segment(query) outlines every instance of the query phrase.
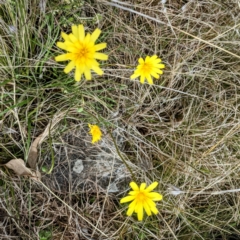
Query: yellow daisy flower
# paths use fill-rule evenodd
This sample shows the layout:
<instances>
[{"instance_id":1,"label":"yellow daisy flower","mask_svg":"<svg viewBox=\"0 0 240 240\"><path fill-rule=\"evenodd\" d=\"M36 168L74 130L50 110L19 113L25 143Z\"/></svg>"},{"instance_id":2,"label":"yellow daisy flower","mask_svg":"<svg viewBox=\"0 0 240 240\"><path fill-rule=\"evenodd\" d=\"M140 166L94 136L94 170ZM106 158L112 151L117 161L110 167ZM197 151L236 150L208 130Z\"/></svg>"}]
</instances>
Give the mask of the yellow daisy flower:
<instances>
[{"instance_id":1,"label":"yellow daisy flower","mask_svg":"<svg viewBox=\"0 0 240 240\"><path fill-rule=\"evenodd\" d=\"M70 61L63 71L68 74L73 68L76 68L75 73L75 80L79 82L83 73L87 80L91 80L91 69L98 74L102 76L103 72L100 68L99 64L95 59L104 60L108 60L108 56L105 54L97 52L105 48L106 48L107 43L101 43L94 45L99 36L101 32L101 30L97 28L92 34L85 35L85 31L83 25L77 25L79 26L74 25L72 28L72 33L68 34L62 32L61 35L65 41L63 42L57 42L57 46L62 49L67 51L67 53L55 57L55 61L65 61L70 60Z\"/></svg>"},{"instance_id":2,"label":"yellow daisy flower","mask_svg":"<svg viewBox=\"0 0 240 240\"><path fill-rule=\"evenodd\" d=\"M158 211L156 207L156 203L153 201L158 201L162 200L162 195L158 193L154 192L150 192L159 184L156 182L151 183L146 189L146 183L141 183L140 188L135 182L131 182L130 185L133 191L128 192L129 196L125 197L120 200L120 203L124 203L132 201L129 205L128 212L127 210L127 215L130 216L134 213L133 212L137 213L138 219L140 221L142 221L143 217L143 208L149 217L153 213L157 215Z\"/></svg>"},{"instance_id":3,"label":"yellow daisy flower","mask_svg":"<svg viewBox=\"0 0 240 240\"><path fill-rule=\"evenodd\" d=\"M149 84L153 84L152 76L157 79L159 79L159 75L164 73L163 72L161 69L165 68L165 65L160 63L161 61L161 59L156 56L158 55L153 55L152 57L148 56L145 59L145 61L143 58L139 58L138 63L139 61L139 64L134 72L134 74L129 78L134 79L140 76L140 82L143 84L146 78Z\"/></svg>"},{"instance_id":4,"label":"yellow daisy flower","mask_svg":"<svg viewBox=\"0 0 240 240\"><path fill-rule=\"evenodd\" d=\"M88 125L90 129L90 132L89 132L92 136L92 143L98 142L100 139L101 141L102 133L100 129L97 125L93 125L89 124Z\"/></svg>"}]
</instances>

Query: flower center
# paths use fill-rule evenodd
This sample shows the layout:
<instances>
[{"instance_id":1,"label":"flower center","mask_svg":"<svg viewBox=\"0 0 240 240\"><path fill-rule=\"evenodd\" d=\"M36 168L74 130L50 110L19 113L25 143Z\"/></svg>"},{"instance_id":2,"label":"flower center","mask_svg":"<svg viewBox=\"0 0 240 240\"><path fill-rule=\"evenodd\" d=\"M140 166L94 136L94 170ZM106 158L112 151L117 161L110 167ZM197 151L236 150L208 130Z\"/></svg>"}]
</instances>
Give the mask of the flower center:
<instances>
[{"instance_id":1,"label":"flower center","mask_svg":"<svg viewBox=\"0 0 240 240\"><path fill-rule=\"evenodd\" d=\"M152 64L146 63L144 63L143 67L142 65L142 70L146 73L147 71L147 73L151 72L152 68Z\"/></svg>"},{"instance_id":2,"label":"flower center","mask_svg":"<svg viewBox=\"0 0 240 240\"><path fill-rule=\"evenodd\" d=\"M99 132L98 129L94 128L96 129L93 129L93 135L98 135Z\"/></svg>"},{"instance_id":3,"label":"flower center","mask_svg":"<svg viewBox=\"0 0 240 240\"><path fill-rule=\"evenodd\" d=\"M100 133L99 128L95 126L92 128L92 134L95 135L99 135Z\"/></svg>"},{"instance_id":4,"label":"flower center","mask_svg":"<svg viewBox=\"0 0 240 240\"><path fill-rule=\"evenodd\" d=\"M139 201L143 201L145 198L145 194L141 192L137 195L137 197Z\"/></svg>"},{"instance_id":5,"label":"flower center","mask_svg":"<svg viewBox=\"0 0 240 240\"><path fill-rule=\"evenodd\" d=\"M83 47L79 49L78 54L78 58L87 58L87 56L89 52L88 47L87 49L84 45Z\"/></svg>"}]
</instances>

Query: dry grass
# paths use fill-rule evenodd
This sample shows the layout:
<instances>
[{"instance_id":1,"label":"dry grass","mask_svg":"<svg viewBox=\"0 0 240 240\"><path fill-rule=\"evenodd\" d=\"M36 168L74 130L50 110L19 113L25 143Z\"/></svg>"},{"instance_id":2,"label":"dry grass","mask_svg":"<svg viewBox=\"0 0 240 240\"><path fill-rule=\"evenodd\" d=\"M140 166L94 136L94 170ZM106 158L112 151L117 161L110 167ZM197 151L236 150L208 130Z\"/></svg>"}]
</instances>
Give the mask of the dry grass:
<instances>
[{"instance_id":1,"label":"dry grass","mask_svg":"<svg viewBox=\"0 0 240 240\"><path fill-rule=\"evenodd\" d=\"M53 145L59 142L63 134L86 127L88 122L97 121L92 115L97 116L103 129L117 130L125 142L121 150L131 164L135 175L139 182L145 181L149 183L154 180L160 183L159 190L165 198L158 206L160 213L139 223L135 217L127 218L125 209L119 203L120 195L112 195L105 192L87 193L83 191L79 194L54 192L43 185L15 175L4 167L0 168L0 239L7 239L127 239L131 240L136 239L240 239L239 192L223 192L227 190L238 189L240 184L239 173L240 89L239 72L240 53L239 46L240 6L237 0L228 3L220 0L204 1L180 1L176 0L160 1L133 1L117 6L106 1L44 1L41 9L37 1L20 0L17 2L9 0L0 2L0 40L1 106L0 137L1 165L13 158L27 158L31 142L45 130L47 125L51 125L51 136L46 136L41 144L38 162L40 167L44 156L51 151ZM83 23L90 31L98 27L102 30L101 41L108 43L109 61L103 65L105 72L103 77L96 76L92 82L74 83L73 75L65 75L62 71L63 66L52 60L60 52L55 45L61 30L69 31L71 24ZM166 65L164 73L152 86L129 80L139 56L158 54ZM170 190L175 186L184 192L175 197ZM106 139L110 137L106 131Z\"/></svg>"}]
</instances>

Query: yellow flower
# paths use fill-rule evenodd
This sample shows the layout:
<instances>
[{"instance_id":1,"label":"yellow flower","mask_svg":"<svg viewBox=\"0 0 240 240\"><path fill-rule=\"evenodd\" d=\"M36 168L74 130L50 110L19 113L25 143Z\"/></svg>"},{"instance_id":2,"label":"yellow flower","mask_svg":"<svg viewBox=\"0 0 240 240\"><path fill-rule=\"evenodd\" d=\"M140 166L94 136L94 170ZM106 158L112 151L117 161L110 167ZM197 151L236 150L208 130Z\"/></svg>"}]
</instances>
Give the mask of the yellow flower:
<instances>
[{"instance_id":1,"label":"yellow flower","mask_svg":"<svg viewBox=\"0 0 240 240\"><path fill-rule=\"evenodd\" d=\"M153 57L147 56L145 59L145 61L143 58L139 58L138 63L139 61L139 65L138 65L136 70L135 70L133 75L131 75L131 79L134 79L140 76L140 82L143 84L146 78L149 84L153 84L152 76L157 79L159 79L159 75L163 73L163 71L159 69L161 69L165 68L165 65L160 63L161 61L162 60L155 55L151 56Z\"/></svg>"},{"instance_id":2,"label":"yellow flower","mask_svg":"<svg viewBox=\"0 0 240 240\"><path fill-rule=\"evenodd\" d=\"M98 142L101 138L102 134L101 130L100 129L97 125L93 125L89 124L88 125L90 129L90 132L89 132L92 136L92 143Z\"/></svg>"},{"instance_id":3,"label":"yellow flower","mask_svg":"<svg viewBox=\"0 0 240 240\"><path fill-rule=\"evenodd\" d=\"M62 49L67 51L67 53L55 57L55 61L65 61L70 60L70 61L63 71L68 74L73 68L76 68L75 73L75 80L79 82L83 73L86 79L91 81L91 69L98 74L102 76L103 72L100 68L99 64L95 59L103 60L107 60L108 56L105 54L96 52L105 48L106 48L106 43L100 43L95 45L95 42L98 38L101 32L101 30L97 28L92 34L88 33L85 37L85 31L83 25L77 25L79 26L74 25L72 28L72 33L68 34L62 32L61 35L65 41L63 42L57 42L57 46Z\"/></svg>"},{"instance_id":4,"label":"yellow flower","mask_svg":"<svg viewBox=\"0 0 240 240\"><path fill-rule=\"evenodd\" d=\"M143 217L143 208L149 217L152 213L157 214L158 212L156 205L154 201L158 201L162 200L162 195L158 193L154 192L150 192L159 184L156 182L151 183L146 189L146 183L141 183L140 188L135 182L131 182L130 185L133 191L128 192L129 196L125 197L120 200L120 203L124 203L132 201L129 205L128 212L127 210L127 215L130 216L134 213L133 212L137 213L138 219L140 221L142 221Z\"/></svg>"}]
</instances>

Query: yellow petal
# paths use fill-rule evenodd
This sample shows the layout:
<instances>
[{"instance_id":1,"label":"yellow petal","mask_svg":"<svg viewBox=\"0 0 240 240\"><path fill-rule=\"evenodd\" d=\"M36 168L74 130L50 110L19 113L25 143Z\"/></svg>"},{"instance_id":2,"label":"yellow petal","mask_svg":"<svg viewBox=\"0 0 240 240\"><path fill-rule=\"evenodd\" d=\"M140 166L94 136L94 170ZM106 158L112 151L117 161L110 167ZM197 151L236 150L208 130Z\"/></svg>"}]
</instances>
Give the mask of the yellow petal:
<instances>
[{"instance_id":1,"label":"yellow petal","mask_svg":"<svg viewBox=\"0 0 240 240\"><path fill-rule=\"evenodd\" d=\"M91 36L88 32L87 34L83 41L83 44L88 44L91 38Z\"/></svg>"},{"instance_id":2,"label":"yellow petal","mask_svg":"<svg viewBox=\"0 0 240 240\"><path fill-rule=\"evenodd\" d=\"M63 32L61 32L61 34L62 38L66 41L70 41L69 35Z\"/></svg>"},{"instance_id":3,"label":"yellow petal","mask_svg":"<svg viewBox=\"0 0 240 240\"><path fill-rule=\"evenodd\" d=\"M99 36L101 32L101 30L97 28L98 29L95 29L91 36L91 41L95 42Z\"/></svg>"},{"instance_id":4,"label":"yellow petal","mask_svg":"<svg viewBox=\"0 0 240 240\"><path fill-rule=\"evenodd\" d=\"M146 183L141 183L140 187L140 191L143 191L146 187Z\"/></svg>"},{"instance_id":5,"label":"yellow petal","mask_svg":"<svg viewBox=\"0 0 240 240\"><path fill-rule=\"evenodd\" d=\"M82 24L78 26L78 30L79 38L80 41L83 41L85 37L85 31L83 25Z\"/></svg>"},{"instance_id":6,"label":"yellow petal","mask_svg":"<svg viewBox=\"0 0 240 240\"><path fill-rule=\"evenodd\" d=\"M65 41L64 44L68 47L74 48L73 47L77 48L78 47L77 43L73 43L70 41Z\"/></svg>"},{"instance_id":7,"label":"yellow petal","mask_svg":"<svg viewBox=\"0 0 240 240\"><path fill-rule=\"evenodd\" d=\"M158 214L158 211L156 207L150 207L151 212L155 213L153 214Z\"/></svg>"},{"instance_id":8,"label":"yellow petal","mask_svg":"<svg viewBox=\"0 0 240 240\"><path fill-rule=\"evenodd\" d=\"M90 58L89 56L89 58L85 60L85 65L90 69L92 68L90 67L96 66L94 67L99 67L99 63L93 58Z\"/></svg>"},{"instance_id":9,"label":"yellow petal","mask_svg":"<svg viewBox=\"0 0 240 240\"><path fill-rule=\"evenodd\" d=\"M76 81L80 81L82 73L80 69L80 68L77 67L75 71L75 79Z\"/></svg>"},{"instance_id":10,"label":"yellow petal","mask_svg":"<svg viewBox=\"0 0 240 240\"><path fill-rule=\"evenodd\" d=\"M101 138L102 137L98 136L94 135L92 139L92 143L98 142Z\"/></svg>"},{"instance_id":11,"label":"yellow petal","mask_svg":"<svg viewBox=\"0 0 240 240\"><path fill-rule=\"evenodd\" d=\"M143 202L143 207L146 212L148 216L151 216L152 214L149 206L148 205L146 201Z\"/></svg>"},{"instance_id":12,"label":"yellow petal","mask_svg":"<svg viewBox=\"0 0 240 240\"><path fill-rule=\"evenodd\" d=\"M162 68L160 69L165 68L165 65L163 64L154 64L154 67L157 68Z\"/></svg>"},{"instance_id":13,"label":"yellow petal","mask_svg":"<svg viewBox=\"0 0 240 240\"><path fill-rule=\"evenodd\" d=\"M72 62L69 62L67 66L65 67L64 71L65 73L69 73L75 66L75 62L74 61L70 61Z\"/></svg>"},{"instance_id":14,"label":"yellow petal","mask_svg":"<svg viewBox=\"0 0 240 240\"><path fill-rule=\"evenodd\" d=\"M97 66L93 66L90 68L92 68L94 72L95 72L99 75L103 75L103 73L102 69L101 69Z\"/></svg>"},{"instance_id":15,"label":"yellow petal","mask_svg":"<svg viewBox=\"0 0 240 240\"><path fill-rule=\"evenodd\" d=\"M145 75L141 75L140 79L140 83L144 84L145 77L143 76Z\"/></svg>"},{"instance_id":16,"label":"yellow petal","mask_svg":"<svg viewBox=\"0 0 240 240\"><path fill-rule=\"evenodd\" d=\"M139 191L139 189L138 185L134 182L130 182L130 187L135 191Z\"/></svg>"},{"instance_id":17,"label":"yellow petal","mask_svg":"<svg viewBox=\"0 0 240 240\"><path fill-rule=\"evenodd\" d=\"M106 48L107 44L105 43L102 43L94 45L95 52L96 51L98 51L103 49Z\"/></svg>"},{"instance_id":18,"label":"yellow petal","mask_svg":"<svg viewBox=\"0 0 240 240\"><path fill-rule=\"evenodd\" d=\"M93 65L99 67L99 63L94 59L93 60Z\"/></svg>"},{"instance_id":19,"label":"yellow petal","mask_svg":"<svg viewBox=\"0 0 240 240\"><path fill-rule=\"evenodd\" d=\"M152 71L151 74L154 78L159 79L159 74L155 73L157 72Z\"/></svg>"},{"instance_id":20,"label":"yellow petal","mask_svg":"<svg viewBox=\"0 0 240 240\"><path fill-rule=\"evenodd\" d=\"M151 60L149 56L148 55L145 59L145 63L152 61Z\"/></svg>"},{"instance_id":21,"label":"yellow petal","mask_svg":"<svg viewBox=\"0 0 240 240\"><path fill-rule=\"evenodd\" d=\"M143 219L143 206L141 202L138 202L137 206L135 207L135 211L137 211L138 221L142 221Z\"/></svg>"},{"instance_id":22,"label":"yellow petal","mask_svg":"<svg viewBox=\"0 0 240 240\"><path fill-rule=\"evenodd\" d=\"M158 58L157 55L153 55L151 58L151 60L156 60Z\"/></svg>"},{"instance_id":23,"label":"yellow petal","mask_svg":"<svg viewBox=\"0 0 240 240\"><path fill-rule=\"evenodd\" d=\"M136 214L137 212L138 214L139 208L140 200L139 202L138 199L134 210Z\"/></svg>"},{"instance_id":24,"label":"yellow petal","mask_svg":"<svg viewBox=\"0 0 240 240\"><path fill-rule=\"evenodd\" d=\"M153 70L151 70L158 74L163 74L163 71L157 68L153 68Z\"/></svg>"},{"instance_id":25,"label":"yellow petal","mask_svg":"<svg viewBox=\"0 0 240 240\"><path fill-rule=\"evenodd\" d=\"M77 53L78 51L77 47L75 47L77 46L69 42L63 42L65 43L59 42L57 44L58 47L63 49L69 52Z\"/></svg>"},{"instance_id":26,"label":"yellow petal","mask_svg":"<svg viewBox=\"0 0 240 240\"><path fill-rule=\"evenodd\" d=\"M90 69L92 67L90 66L94 64L94 62L93 60L95 59L89 59L84 57L83 60L83 62L86 67L86 68Z\"/></svg>"},{"instance_id":27,"label":"yellow petal","mask_svg":"<svg viewBox=\"0 0 240 240\"><path fill-rule=\"evenodd\" d=\"M68 48L65 43L61 42L57 42L56 46L57 44L57 48L58 47L62 49L67 51Z\"/></svg>"},{"instance_id":28,"label":"yellow petal","mask_svg":"<svg viewBox=\"0 0 240 240\"><path fill-rule=\"evenodd\" d=\"M154 60L153 63L154 64L158 64L162 61L160 60L162 59L158 58Z\"/></svg>"},{"instance_id":29,"label":"yellow petal","mask_svg":"<svg viewBox=\"0 0 240 240\"><path fill-rule=\"evenodd\" d=\"M145 198L145 202L147 203L151 210L151 208L156 208L156 203L152 200L149 198Z\"/></svg>"},{"instance_id":30,"label":"yellow petal","mask_svg":"<svg viewBox=\"0 0 240 240\"><path fill-rule=\"evenodd\" d=\"M149 192L151 193L146 193L147 197L151 198L153 201L158 201L162 200L163 196L161 194L154 192Z\"/></svg>"},{"instance_id":31,"label":"yellow petal","mask_svg":"<svg viewBox=\"0 0 240 240\"><path fill-rule=\"evenodd\" d=\"M139 193L135 191L134 191L130 191L128 194L132 196L135 196Z\"/></svg>"},{"instance_id":32,"label":"yellow petal","mask_svg":"<svg viewBox=\"0 0 240 240\"><path fill-rule=\"evenodd\" d=\"M55 61L59 62L57 61L63 61L70 60L70 56L67 52L67 54L63 54L55 57Z\"/></svg>"},{"instance_id":33,"label":"yellow petal","mask_svg":"<svg viewBox=\"0 0 240 240\"><path fill-rule=\"evenodd\" d=\"M90 69L88 69L84 71L84 73L86 80L91 80L91 73ZM98 138L97 137L97 139L98 139Z\"/></svg>"},{"instance_id":34,"label":"yellow petal","mask_svg":"<svg viewBox=\"0 0 240 240\"><path fill-rule=\"evenodd\" d=\"M79 35L78 28L76 25L73 25L72 27L72 31L73 35L77 38L75 39L79 39Z\"/></svg>"},{"instance_id":35,"label":"yellow petal","mask_svg":"<svg viewBox=\"0 0 240 240\"><path fill-rule=\"evenodd\" d=\"M135 73L131 75L130 78L130 79L134 79L140 76L140 74L139 73Z\"/></svg>"},{"instance_id":36,"label":"yellow petal","mask_svg":"<svg viewBox=\"0 0 240 240\"><path fill-rule=\"evenodd\" d=\"M135 75L137 73L141 74L141 70L142 68L138 66L136 70L134 71Z\"/></svg>"},{"instance_id":37,"label":"yellow petal","mask_svg":"<svg viewBox=\"0 0 240 240\"><path fill-rule=\"evenodd\" d=\"M138 62L141 64L144 64L144 62L143 58L139 58Z\"/></svg>"},{"instance_id":38,"label":"yellow petal","mask_svg":"<svg viewBox=\"0 0 240 240\"><path fill-rule=\"evenodd\" d=\"M150 74L149 73L146 77L149 84L152 85L153 83L153 82L152 78Z\"/></svg>"},{"instance_id":39,"label":"yellow petal","mask_svg":"<svg viewBox=\"0 0 240 240\"><path fill-rule=\"evenodd\" d=\"M133 202L129 204L129 207L127 212L127 216L131 216L133 213L135 209L135 205L136 207L137 202L135 199Z\"/></svg>"},{"instance_id":40,"label":"yellow petal","mask_svg":"<svg viewBox=\"0 0 240 240\"><path fill-rule=\"evenodd\" d=\"M73 43L77 41L78 39L71 33L70 35L69 33L69 37L70 39Z\"/></svg>"},{"instance_id":41,"label":"yellow petal","mask_svg":"<svg viewBox=\"0 0 240 240\"><path fill-rule=\"evenodd\" d=\"M95 52L94 57L96 59L103 60L107 60L108 59L108 55L101 53Z\"/></svg>"},{"instance_id":42,"label":"yellow petal","mask_svg":"<svg viewBox=\"0 0 240 240\"><path fill-rule=\"evenodd\" d=\"M120 203L124 203L129 202L135 199L135 196L127 196L125 197L120 200Z\"/></svg>"},{"instance_id":43,"label":"yellow petal","mask_svg":"<svg viewBox=\"0 0 240 240\"><path fill-rule=\"evenodd\" d=\"M152 71L160 75L163 74L163 71L158 68L154 68Z\"/></svg>"},{"instance_id":44,"label":"yellow petal","mask_svg":"<svg viewBox=\"0 0 240 240\"><path fill-rule=\"evenodd\" d=\"M156 182L154 182L151 184L146 188L146 192L150 192L151 191L155 188L157 187L158 183L159 182L154 181Z\"/></svg>"},{"instance_id":45,"label":"yellow petal","mask_svg":"<svg viewBox=\"0 0 240 240\"><path fill-rule=\"evenodd\" d=\"M77 58L73 60L77 61L76 62L76 65L77 67L82 69L83 72L85 70L82 68L85 68L85 59L83 58Z\"/></svg>"}]
</instances>

